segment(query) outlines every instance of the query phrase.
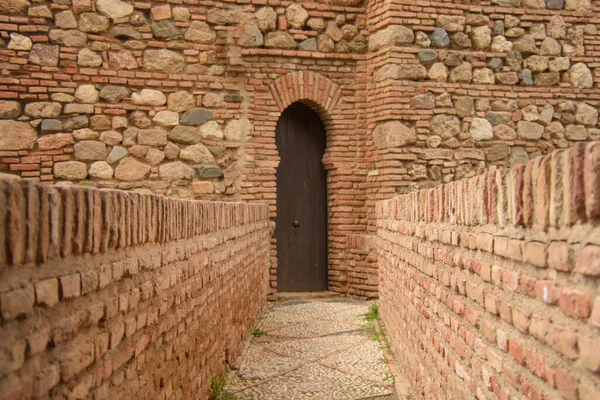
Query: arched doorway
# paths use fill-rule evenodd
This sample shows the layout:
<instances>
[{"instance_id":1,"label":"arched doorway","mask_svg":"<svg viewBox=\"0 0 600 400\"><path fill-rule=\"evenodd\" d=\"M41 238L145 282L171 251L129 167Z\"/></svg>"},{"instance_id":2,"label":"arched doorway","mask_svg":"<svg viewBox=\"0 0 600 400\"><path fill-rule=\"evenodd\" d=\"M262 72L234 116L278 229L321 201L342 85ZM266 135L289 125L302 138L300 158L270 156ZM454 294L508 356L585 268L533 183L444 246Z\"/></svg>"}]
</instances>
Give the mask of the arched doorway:
<instances>
[{"instance_id":1,"label":"arched doorway","mask_svg":"<svg viewBox=\"0 0 600 400\"><path fill-rule=\"evenodd\" d=\"M276 143L280 158L280 163L276 172L277 186L277 205L275 237L277 241L277 289L281 292L323 291L327 289L327 202L326 171L322 163L326 142L325 130L322 121L314 111L302 103L293 103L283 111L276 125Z\"/></svg>"}]
</instances>

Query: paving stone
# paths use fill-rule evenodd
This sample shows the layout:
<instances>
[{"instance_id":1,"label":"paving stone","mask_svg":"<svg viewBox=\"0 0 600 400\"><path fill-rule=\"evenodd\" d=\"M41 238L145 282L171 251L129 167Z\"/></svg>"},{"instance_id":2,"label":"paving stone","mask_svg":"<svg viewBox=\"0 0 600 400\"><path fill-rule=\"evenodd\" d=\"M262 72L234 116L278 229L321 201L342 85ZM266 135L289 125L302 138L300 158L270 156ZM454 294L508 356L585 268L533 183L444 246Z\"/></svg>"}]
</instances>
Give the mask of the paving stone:
<instances>
[{"instance_id":1,"label":"paving stone","mask_svg":"<svg viewBox=\"0 0 600 400\"><path fill-rule=\"evenodd\" d=\"M325 301L291 301L268 305L255 327L267 334L251 339L245 352L236 363L237 368L228 375L228 391L238 398L273 399L343 399L347 400L373 398L383 399L385 395L395 399L393 378L383 354L380 343L371 339L369 329L365 327L364 314L369 311L369 302L340 299Z\"/></svg>"}]
</instances>

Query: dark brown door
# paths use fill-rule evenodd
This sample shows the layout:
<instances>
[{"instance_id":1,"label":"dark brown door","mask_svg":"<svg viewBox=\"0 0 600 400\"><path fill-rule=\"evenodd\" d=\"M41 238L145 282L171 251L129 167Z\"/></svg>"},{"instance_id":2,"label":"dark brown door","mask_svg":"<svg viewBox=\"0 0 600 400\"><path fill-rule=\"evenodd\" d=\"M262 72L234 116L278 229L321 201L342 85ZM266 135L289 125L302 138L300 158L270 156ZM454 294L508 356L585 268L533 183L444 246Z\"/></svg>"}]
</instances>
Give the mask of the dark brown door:
<instances>
[{"instance_id":1,"label":"dark brown door","mask_svg":"<svg viewBox=\"0 0 600 400\"><path fill-rule=\"evenodd\" d=\"M327 289L327 206L326 173L322 163L326 142L325 129L318 115L307 106L300 103L294 103L283 112L276 126L276 144L281 159L277 172L277 211L275 235L277 242L277 254L278 258L277 279L278 291L287 292L319 291Z\"/></svg>"}]
</instances>

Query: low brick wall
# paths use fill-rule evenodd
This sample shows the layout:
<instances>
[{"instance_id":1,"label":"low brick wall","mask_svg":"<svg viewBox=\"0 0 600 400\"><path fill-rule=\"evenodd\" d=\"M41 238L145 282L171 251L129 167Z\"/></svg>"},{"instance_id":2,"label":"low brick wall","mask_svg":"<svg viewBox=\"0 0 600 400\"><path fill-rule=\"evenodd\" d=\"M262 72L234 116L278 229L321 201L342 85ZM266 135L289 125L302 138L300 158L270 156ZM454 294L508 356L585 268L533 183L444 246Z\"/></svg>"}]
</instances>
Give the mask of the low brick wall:
<instances>
[{"instance_id":1,"label":"low brick wall","mask_svg":"<svg viewBox=\"0 0 600 400\"><path fill-rule=\"evenodd\" d=\"M600 271L600 142L578 144L569 150L556 152L510 169L489 171L484 175L404 195L378 204L378 251L381 315L400 362L417 386L419 397L427 399L491 398L568 399L600 399L600 295L598 288Z\"/></svg>"},{"instance_id":2,"label":"low brick wall","mask_svg":"<svg viewBox=\"0 0 600 400\"><path fill-rule=\"evenodd\" d=\"M211 376L221 374L229 361L233 360L266 298L270 233L267 205L254 204L199 202L110 190L99 190L73 186L46 186L2 175L0 179L0 339L0 399L46 398L143 399L202 399L208 397Z\"/></svg>"}]
</instances>

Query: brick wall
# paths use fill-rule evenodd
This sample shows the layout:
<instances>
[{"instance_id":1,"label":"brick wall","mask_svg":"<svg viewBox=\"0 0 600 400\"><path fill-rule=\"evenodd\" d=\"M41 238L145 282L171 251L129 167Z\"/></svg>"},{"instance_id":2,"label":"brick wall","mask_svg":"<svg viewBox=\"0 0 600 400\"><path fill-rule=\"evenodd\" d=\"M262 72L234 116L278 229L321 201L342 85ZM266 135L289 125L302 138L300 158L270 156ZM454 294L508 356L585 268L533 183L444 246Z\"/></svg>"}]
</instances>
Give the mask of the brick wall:
<instances>
[{"instance_id":1,"label":"brick wall","mask_svg":"<svg viewBox=\"0 0 600 400\"><path fill-rule=\"evenodd\" d=\"M52 398L190 398L208 398L210 378L223 372L227 363L233 360L266 298L269 242L268 209L266 205L188 201L121 191L92 189L79 186L48 186L4 175L0 180L0 338L0 399Z\"/></svg>"},{"instance_id":2,"label":"brick wall","mask_svg":"<svg viewBox=\"0 0 600 400\"><path fill-rule=\"evenodd\" d=\"M600 297L598 293L600 268L600 142L579 143L568 150L554 152L510 169L491 169L485 174L408 194L378 203L377 213L380 298L382 317L401 365L416 384L420 398L511 398L548 399L559 398L588 400L600 398Z\"/></svg>"},{"instance_id":3,"label":"brick wall","mask_svg":"<svg viewBox=\"0 0 600 400\"><path fill-rule=\"evenodd\" d=\"M294 101L304 101L320 115L327 130L327 149L323 161L328 173L329 251L329 289L360 296L377 296L377 273L374 247L376 201L478 174L490 166L514 166L557 149L600 137L598 118L598 17L600 2L584 0L465 0L443 1L388 0L326 0L311 2L289 0L181 1L84 0L56 1L3 0L0 4L0 132L0 170L37 181L62 182L204 200L261 202L269 205L272 219L276 214L276 173L280 158L275 143L275 125L284 108ZM271 292L276 291L276 241L271 246Z\"/></svg>"}]
</instances>

